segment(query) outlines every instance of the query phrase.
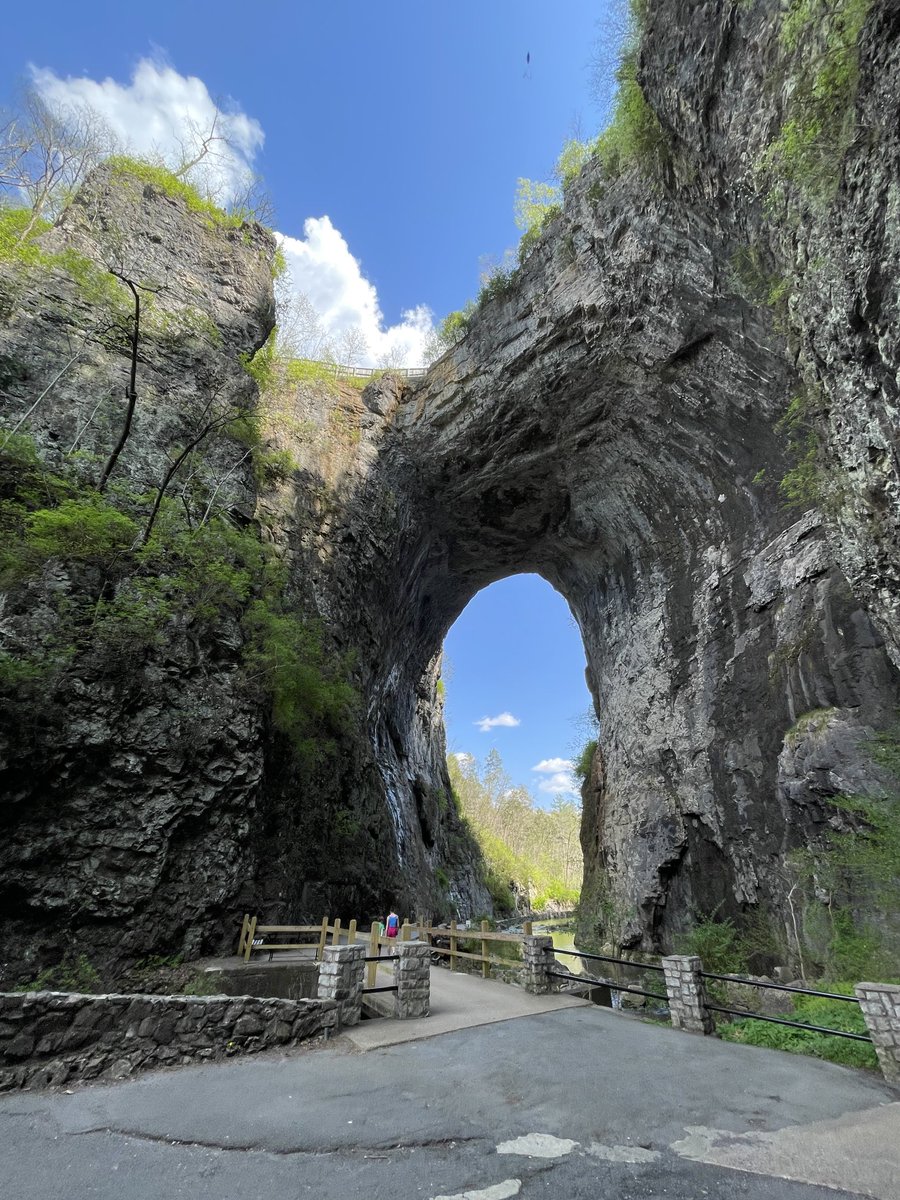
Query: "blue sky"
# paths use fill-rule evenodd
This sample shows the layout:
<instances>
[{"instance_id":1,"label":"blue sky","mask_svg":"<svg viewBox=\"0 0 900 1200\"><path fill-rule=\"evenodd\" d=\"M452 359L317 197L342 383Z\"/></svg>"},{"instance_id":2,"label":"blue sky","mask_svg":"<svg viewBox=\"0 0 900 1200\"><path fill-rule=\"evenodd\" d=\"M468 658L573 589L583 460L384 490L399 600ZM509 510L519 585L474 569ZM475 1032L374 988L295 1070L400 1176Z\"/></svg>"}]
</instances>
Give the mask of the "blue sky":
<instances>
[{"instance_id":1,"label":"blue sky","mask_svg":"<svg viewBox=\"0 0 900 1200\"><path fill-rule=\"evenodd\" d=\"M591 95L589 65L603 30L607 0L458 0L451 5L410 0L366 4L358 0L273 0L255 7L226 0L157 0L152 4L52 1L38 5L17 5L6 15L0 50L1 77L10 82L29 75L29 64L62 80L110 81L126 89L140 60L150 59L203 82L210 96L257 121L265 139L250 157L274 195L279 230L301 239L306 219L328 217L376 290L386 326L400 322L402 312L426 305L438 320L477 293L481 256L500 254L519 240L511 214L517 177L546 178L571 131L595 132L606 116Z\"/></svg>"},{"instance_id":2,"label":"blue sky","mask_svg":"<svg viewBox=\"0 0 900 1200\"><path fill-rule=\"evenodd\" d=\"M312 298L330 338L354 325L366 335L368 361L418 362L432 324L476 295L484 256L499 257L518 240L512 207L518 177L546 179L567 136L590 136L605 123L612 80L600 102L592 95L590 63L614 39L613 0L458 0L452 5L416 0L273 0L255 7L226 0L157 0L152 4L51 1L15 7L6 15L0 49L0 77L9 82L33 80L48 99L97 106L115 134L140 154L154 148L167 155L190 121L201 125L218 110L225 111L233 145L216 160L217 183L227 192L242 171L262 173L275 202L277 229L285 236L294 289ZM533 576L496 584L474 600L450 633L447 650L456 672L449 686L448 724L451 747L481 755L496 743L516 783L532 785L553 776L531 770L540 761L569 758L578 735L572 721L588 707L580 640L561 598ZM479 732L473 721L510 711L522 724Z\"/></svg>"},{"instance_id":3,"label":"blue sky","mask_svg":"<svg viewBox=\"0 0 900 1200\"><path fill-rule=\"evenodd\" d=\"M584 678L585 660L581 638L565 600L544 580L530 573L499 581L476 595L451 629L444 644L447 670L445 717L449 752L483 758L495 746L515 784L528 787L541 804L550 805L556 793L573 799L569 767L572 758L593 733L585 716L592 705ZM516 720L483 728L484 718L511 717Z\"/></svg>"}]
</instances>

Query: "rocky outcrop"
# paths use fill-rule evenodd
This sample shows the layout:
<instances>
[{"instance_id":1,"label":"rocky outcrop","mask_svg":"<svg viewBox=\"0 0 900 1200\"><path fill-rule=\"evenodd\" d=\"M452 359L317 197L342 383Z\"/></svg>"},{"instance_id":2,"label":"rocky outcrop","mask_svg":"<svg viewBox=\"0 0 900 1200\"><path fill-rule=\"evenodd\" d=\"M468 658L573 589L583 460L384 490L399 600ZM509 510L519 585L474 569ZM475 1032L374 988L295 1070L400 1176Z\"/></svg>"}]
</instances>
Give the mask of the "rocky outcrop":
<instances>
[{"instance_id":1,"label":"rocky outcrop","mask_svg":"<svg viewBox=\"0 0 900 1200\"><path fill-rule=\"evenodd\" d=\"M383 915L394 903L412 914L418 903L443 916L451 901L434 876L440 865L457 907L466 914L490 909L473 845L441 783L443 733L432 673L408 705L414 733L398 785L412 790L415 826L398 835L398 801L387 800L369 733L357 717L334 754L303 765L270 721L271 700L247 660L246 602L263 586L258 577L244 600L225 598L226 577L209 576L205 591L190 591L191 555L161 568L173 578L162 594L161 618L141 608L145 592L132 591L135 607L100 637L104 607L124 590L87 553L67 558L64 548L10 587L0 628L3 664L36 661L34 676L0 673L0 782L4 836L0 860L0 977L22 981L78 950L106 971L152 952L194 958L200 949L233 945L243 910L261 911L269 920ZM282 488L266 478L266 462L226 423L176 478L174 489L196 530L214 502L223 528L255 530L290 567L283 604L288 619L322 619L327 648L342 657L355 649L357 690L369 693L369 651L357 634L359 610L333 560L357 556L330 536L345 495L360 485L384 425L377 387L364 407L356 390L319 385L290 390L288 410L278 410L279 390L270 388L263 412L247 363L272 331L273 238L263 228L192 211L183 197L114 168L97 172L54 229L39 238L39 260L0 264L0 364L5 428L21 426L73 493L88 500L124 425L135 305L124 278L137 282L142 305L133 422L105 495L145 521L149 499L206 411L256 415L269 448L292 449L298 468ZM371 559L390 525L391 497L386 492L368 518ZM21 500L11 474L1 500L14 506ZM78 605L83 612L75 626L64 618ZM71 654L59 647L74 636Z\"/></svg>"},{"instance_id":2,"label":"rocky outcrop","mask_svg":"<svg viewBox=\"0 0 900 1200\"><path fill-rule=\"evenodd\" d=\"M14 836L5 843L7 896L26 928L48 930L54 912L112 912L134 946L161 939L166 910L191 949L251 903L273 919L325 910L375 916L385 903L470 914L490 905L449 792L436 675L442 641L451 624L477 590L512 572L537 571L566 597L582 633L601 734L585 796L583 925L626 946L664 949L697 914L784 911L786 853L822 838L825 800L846 788L875 796L886 783L869 756L872 735L891 726L898 701L897 499L898 257L896 91L899 19L893 5L873 3L860 38L855 140L842 143L833 199L809 201L795 183L777 189L759 166L786 116L807 49L786 46L780 4L665 2L647 14L637 73L667 141L663 157L613 176L594 160L567 189L564 206L515 276L478 310L463 341L414 385L386 376L360 394L342 384L290 382L268 394L272 439L292 453L298 469L258 498L241 469L226 479L234 513L255 518L287 567L287 603L318 616L334 649L352 654L361 707L335 758L301 774L235 667L239 633L212 641L152 667L160 690L127 699L89 691L90 718L75 706L63 737L27 753L15 782ZM159 225L160 197L143 196L138 238L170 249L176 306L190 280L201 281L192 301L222 329L230 371L269 331L259 232L236 231L198 237ZM777 484L797 463L778 420L794 396L805 395L821 499L786 508ZM162 452L180 378L190 383L203 363L149 358L147 371L162 370L155 425L135 439L133 472ZM87 401L86 372L122 367L122 347L85 362L53 396L56 421ZM111 196L54 235L88 248ZM189 753L174 748L173 695L191 700ZM60 308L29 292L20 311L58 331ZM15 315L8 361L27 361L31 340ZM13 385L20 410L34 389Z\"/></svg>"}]
</instances>

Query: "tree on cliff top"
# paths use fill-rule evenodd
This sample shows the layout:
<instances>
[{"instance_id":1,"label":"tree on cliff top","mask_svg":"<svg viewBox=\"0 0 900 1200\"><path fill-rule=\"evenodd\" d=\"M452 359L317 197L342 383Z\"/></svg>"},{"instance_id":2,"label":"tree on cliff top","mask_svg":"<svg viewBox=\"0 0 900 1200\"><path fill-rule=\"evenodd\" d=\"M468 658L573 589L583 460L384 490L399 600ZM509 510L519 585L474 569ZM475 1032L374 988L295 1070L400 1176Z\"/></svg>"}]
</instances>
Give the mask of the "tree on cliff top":
<instances>
[{"instance_id":1,"label":"tree on cliff top","mask_svg":"<svg viewBox=\"0 0 900 1200\"><path fill-rule=\"evenodd\" d=\"M26 240L39 220L53 220L62 211L72 194L94 168L111 156L127 154L128 149L97 110L86 102L76 104L47 99L33 86L24 87L17 102L0 116L0 189L7 205L29 208L33 218L21 234ZM258 176L248 175L238 190L225 194L217 165L233 151L217 107L205 126L186 115L173 133L175 150L167 154L155 149L146 160L151 165L163 168L195 189L204 200L241 216L271 222L274 210Z\"/></svg>"},{"instance_id":2,"label":"tree on cliff top","mask_svg":"<svg viewBox=\"0 0 900 1200\"><path fill-rule=\"evenodd\" d=\"M57 215L74 189L84 180L88 173L116 148L116 139L100 115L87 104L74 105L48 104L34 88L27 88L15 110L4 113L0 130L0 186L16 205L25 205L31 210L32 219L22 232L22 240L27 238L38 220L51 219Z\"/></svg>"}]
</instances>

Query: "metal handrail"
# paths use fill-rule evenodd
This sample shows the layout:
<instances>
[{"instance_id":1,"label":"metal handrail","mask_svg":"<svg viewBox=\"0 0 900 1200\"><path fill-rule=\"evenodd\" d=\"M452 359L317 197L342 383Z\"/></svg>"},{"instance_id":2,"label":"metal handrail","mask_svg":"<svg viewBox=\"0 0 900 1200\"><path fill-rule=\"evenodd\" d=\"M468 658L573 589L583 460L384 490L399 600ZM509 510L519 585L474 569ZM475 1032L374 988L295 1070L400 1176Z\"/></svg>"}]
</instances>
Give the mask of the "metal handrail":
<instances>
[{"instance_id":1,"label":"metal handrail","mask_svg":"<svg viewBox=\"0 0 900 1200\"><path fill-rule=\"evenodd\" d=\"M380 992L398 992L398 985L387 986L365 987L361 990L363 994L370 994Z\"/></svg>"},{"instance_id":2,"label":"metal handrail","mask_svg":"<svg viewBox=\"0 0 900 1200\"><path fill-rule=\"evenodd\" d=\"M562 954L578 957L584 959L601 961L624 965L638 969L663 972L664 968L660 965L639 963L635 961L584 952L572 951L552 948L553 955Z\"/></svg>"},{"instance_id":3,"label":"metal handrail","mask_svg":"<svg viewBox=\"0 0 900 1200\"><path fill-rule=\"evenodd\" d=\"M828 992L774 983L760 981L730 974L720 974L701 970L700 974L702 978L738 983L748 986L826 998L853 1003L858 1003L858 999L854 996Z\"/></svg>"},{"instance_id":4,"label":"metal handrail","mask_svg":"<svg viewBox=\"0 0 900 1200\"><path fill-rule=\"evenodd\" d=\"M844 1038L872 1043L872 1038L868 1035L858 1034L787 1019L760 1014L752 1011L732 1008L711 1004L707 1002L706 1006L710 1011L723 1013L797 1028Z\"/></svg>"},{"instance_id":5,"label":"metal handrail","mask_svg":"<svg viewBox=\"0 0 900 1200\"><path fill-rule=\"evenodd\" d=\"M547 975L551 977L582 983L586 982L608 987L611 991L622 991L657 999L667 1002L667 996L634 987L619 984L606 979L598 979L583 975L576 976L548 970Z\"/></svg>"},{"instance_id":6,"label":"metal handrail","mask_svg":"<svg viewBox=\"0 0 900 1200\"><path fill-rule=\"evenodd\" d=\"M400 961L400 955L396 954L394 955L372 956L365 956L362 962L369 963L373 962L384 963L395 961Z\"/></svg>"}]
</instances>

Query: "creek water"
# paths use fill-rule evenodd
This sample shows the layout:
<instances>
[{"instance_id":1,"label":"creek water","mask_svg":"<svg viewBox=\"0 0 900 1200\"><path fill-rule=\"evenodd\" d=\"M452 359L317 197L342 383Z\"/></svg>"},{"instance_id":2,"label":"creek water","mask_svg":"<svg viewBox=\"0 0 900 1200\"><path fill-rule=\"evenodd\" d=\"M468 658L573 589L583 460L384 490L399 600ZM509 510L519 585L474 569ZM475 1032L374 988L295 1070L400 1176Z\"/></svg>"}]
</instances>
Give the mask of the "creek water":
<instances>
[{"instance_id":1,"label":"creek water","mask_svg":"<svg viewBox=\"0 0 900 1200\"><path fill-rule=\"evenodd\" d=\"M561 950L567 951L576 950L573 921L571 917L538 922L533 924L533 934L549 934L552 939L554 951ZM574 974L581 974L584 966L582 960L567 954L555 954L557 961L564 965Z\"/></svg>"}]
</instances>

